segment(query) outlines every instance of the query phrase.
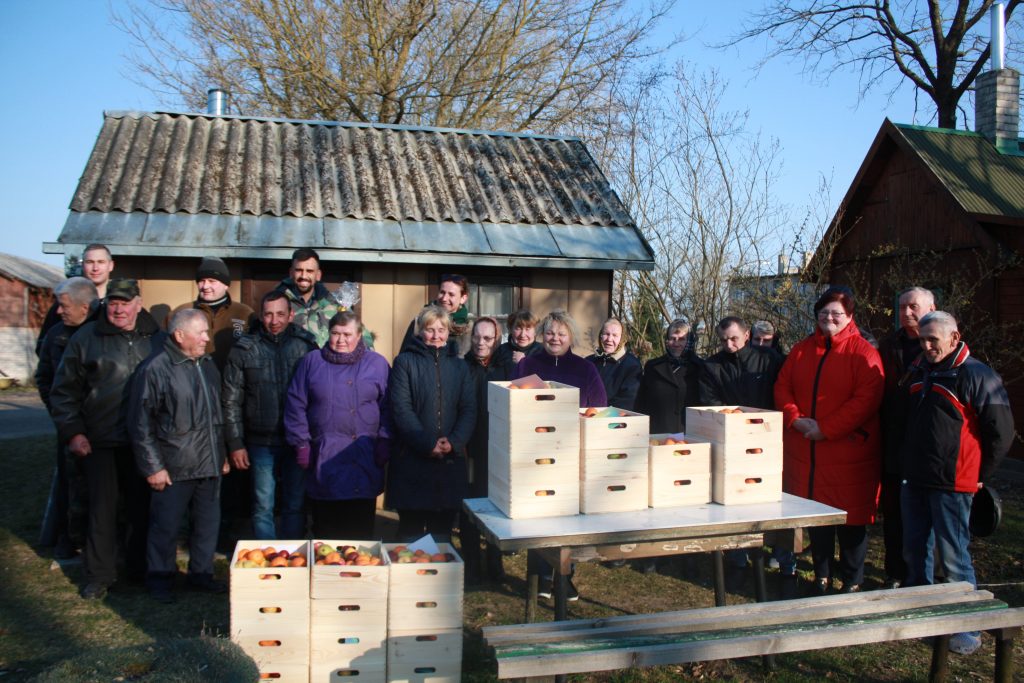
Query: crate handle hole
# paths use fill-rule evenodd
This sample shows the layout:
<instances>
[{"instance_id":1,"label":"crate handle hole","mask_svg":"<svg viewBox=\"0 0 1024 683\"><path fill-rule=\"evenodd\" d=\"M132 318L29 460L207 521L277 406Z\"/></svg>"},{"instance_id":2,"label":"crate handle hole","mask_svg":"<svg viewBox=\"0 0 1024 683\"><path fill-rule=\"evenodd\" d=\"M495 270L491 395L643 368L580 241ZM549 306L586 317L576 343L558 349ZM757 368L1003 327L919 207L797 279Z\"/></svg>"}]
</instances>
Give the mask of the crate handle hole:
<instances>
[{"instance_id":1,"label":"crate handle hole","mask_svg":"<svg viewBox=\"0 0 1024 683\"><path fill-rule=\"evenodd\" d=\"M607 459L612 460L619 460L628 458L628 453L612 453L607 455Z\"/></svg>"},{"instance_id":2,"label":"crate handle hole","mask_svg":"<svg viewBox=\"0 0 1024 683\"><path fill-rule=\"evenodd\" d=\"M333 672L335 676L342 677L351 677L360 676L360 670L345 669L340 669Z\"/></svg>"},{"instance_id":3,"label":"crate handle hole","mask_svg":"<svg viewBox=\"0 0 1024 683\"><path fill-rule=\"evenodd\" d=\"M280 607L263 607L259 608L259 613L280 613L284 610Z\"/></svg>"},{"instance_id":4,"label":"crate handle hole","mask_svg":"<svg viewBox=\"0 0 1024 683\"><path fill-rule=\"evenodd\" d=\"M437 575L439 570L434 569L420 569L415 572L419 575Z\"/></svg>"},{"instance_id":5,"label":"crate handle hole","mask_svg":"<svg viewBox=\"0 0 1024 683\"><path fill-rule=\"evenodd\" d=\"M341 578L358 578L362 576L362 572L342 571L337 575Z\"/></svg>"},{"instance_id":6,"label":"crate handle hole","mask_svg":"<svg viewBox=\"0 0 1024 683\"><path fill-rule=\"evenodd\" d=\"M260 680L266 680L277 679L281 678L281 674L276 672L266 672L260 674Z\"/></svg>"},{"instance_id":7,"label":"crate handle hole","mask_svg":"<svg viewBox=\"0 0 1024 683\"><path fill-rule=\"evenodd\" d=\"M278 574L260 574L259 577L260 580L274 580L274 581L282 579L282 575Z\"/></svg>"},{"instance_id":8,"label":"crate handle hole","mask_svg":"<svg viewBox=\"0 0 1024 683\"><path fill-rule=\"evenodd\" d=\"M608 429L616 430L619 429L625 429L628 425L625 423L609 423L607 426Z\"/></svg>"},{"instance_id":9,"label":"crate handle hole","mask_svg":"<svg viewBox=\"0 0 1024 683\"><path fill-rule=\"evenodd\" d=\"M535 460L535 464L540 465L551 465L555 464L555 458L539 458Z\"/></svg>"},{"instance_id":10,"label":"crate handle hole","mask_svg":"<svg viewBox=\"0 0 1024 683\"><path fill-rule=\"evenodd\" d=\"M762 448L748 448L750 449L746 449L746 453L749 454L760 454L764 451L763 450Z\"/></svg>"},{"instance_id":11,"label":"crate handle hole","mask_svg":"<svg viewBox=\"0 0 1024 683\"><path fill-rule=\"evenodd\" d=\"M539 394L534 396L534 401L553 401L556 399L555 395L547 394Z\"/></svg>"},{"instance_id":12,"label":"crate handle hole","mask_svg":"<svg viewBox=\"0 0 1024 683\"><path fill-rule=\"evenodd\" d=\"M763 479L759 477L751 477L745 479L745 483L748 484L757 484L762 483Z\"/></svg>"},{"instance_id":13,"label":"crate handle hole","mask_svg":"<svg viewBox=\"0 0 1024 683\"><path fill-rule=\"evenodd\" d=\"M674 455L683 456L689 455L693 452L690 450L676 450L678 451L674 451Z\"/></svg>"},{"instance_id":14,"label":"crate handle hole","mask_svg":"<svg viewBox=\"0 0 1024 683\"><path fill-rule=\"evenodd\" d=\"M419 636L416 636L415 640L418 642L430 642L437 641L438 637L435 635L423 635Z\"/></svg>"},{"instance_id":15,"label":"crate handle hole","mask_svg":"<svg viewBox=\"0 0 1024 683\"><path fill-rule=\"evenodd\" d=\"M626 485L611 485L606 488L610 492L617 492L626 490Z\"/></svg>"},{"instance_id":16,"label":"crate handle hole","mask_svg":"<svg viewBox=\"0 0 1024 683\"><path fill-rule=\"evenodd\" d=\"M535 492L535 496L540 497L551 496L555 496L555 490L539 490Z\"/></svg>"},{"instance_id":17,"label":"crate handle hole","mask_svg":"<svg viewBox=\"0 0 1024 683\"><path fill-rule=\"evenodd\" d=\"M685 486L690 485L692 484L692 480L677 480L673 482L674 487L675 486Z\"/></svg>"},{"instance_id":18,"label":"crate handle hole","mask_svg":"<svg viewBox=\"0 0 1024 683\"><path fill-rule=\"evenodd\" d=\"M360 611L361 607L358 605L338 605L338 611L346 612L349 611Z\"/></svg>"},{"instance_id":19,"label":"crate handle hole","mask_svg":"<svg viewBox=\"0 0 1024 683\"><path fill-rule=\"evenodd\" d=\"M437 607L437 602L429 601L419 602L415 603L415 607L418 608L432 609Z\"/></svg>"},{"instance_id":20,"label":"crate handle hole","mask_svg":"<svg viewBox=\"0 0 1024 683\"><path fill-rule=\"evenodd\" d=\"M535 428L535 432L540 433L553 433L556 431L556 427L552 426L539 426Z\"/></svg>"},{"instance_id":21,"label":"crate handle hole","mask_svg":"<svg viewBox=\"0 0 1024 683\"><path fill-rule=\"evenodd\" d=\"M436 672L436 667L414 667L414 673L421 674L428 674Z\"/></svg>"},{"instance_id":22,"label":"crate handle hole","mask_svg":"<svg viewBox=\"0 0 1024 683\"><path fill-rule=\"evenodd\" d=\"M340 644L357 644L360 642L360 638L356 637L344 637L340 638L336 641Z\"/></svg>"},{"instance_id":23,"label":"crate handle hole","mask_svg":"<svg viewBox=\"0 0 1024 683\"><path fill-rule=\"evenodd\" d=\"M281 647L281 641L277 640L261 640L257 642L259 647Z\"/></svg>"},{"instance_id":24,"label":"crate handle hole","mask_svg":"<svg viewBox=\"0 0 1024 683\"><path fill-rule=\"evenodd\" d=\"M764 420L760 418L750 418L746 420L747 424L763 424Z\"/></svg>"}]
</instances>

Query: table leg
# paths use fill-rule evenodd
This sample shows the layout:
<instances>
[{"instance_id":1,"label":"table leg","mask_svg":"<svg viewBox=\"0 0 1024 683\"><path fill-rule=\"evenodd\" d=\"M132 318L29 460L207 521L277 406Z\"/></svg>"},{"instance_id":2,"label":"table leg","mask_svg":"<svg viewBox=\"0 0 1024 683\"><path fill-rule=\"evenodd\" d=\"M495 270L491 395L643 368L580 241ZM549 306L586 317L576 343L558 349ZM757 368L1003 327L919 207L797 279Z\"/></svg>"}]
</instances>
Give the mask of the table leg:
<instances>
[{"instance_id":1,"label":"table leg","mask_svg":"<svg viewBox=\"0 0 1024 683\"><path fill-rule=\"evenodd\" d=\"M1013 644L1015 638L1022 629L1018 627L1010 627L989 632L994 636L996 641L995 662L995 673L994 680L998 683L1010 683L1014 678Z\"/></svg>"},{"instance_id":2,"label":"table leg","mask_svg":"<svg viewBox=\"0 0 1024 683\"><path fill-rule=\"evenodd\" d=\"M525 623L533 623L536 619L538 595L538 588L539 578L537 574L528 572L526 577L527 585L527 592L525 610Z\"/></svg>"},{"instance_id":3,"label":"table leg","mask_svg":"<svg viewBox=\"0 0 1024 683\"><path fill-rule=\"evenodd\" d=\"M752 570L754 573L755 596L757 602L767 602L765 579L764 553L760 547L753 550L753 562ZM775 663L774 656L765 654L762 658L762 665L765 671L773 671L775 668Z\"/></svg>"},{"instance_id":4,"label":"table leg","mask_svg":"<svg viewBox=\"0 0 1024 683\"><path fill-rule=\"evenodd\" d=\"M568 616L567 606L568 600L568 585L571 568L570 555L568 549L562 548L559 552L559 560L558 565L555 569L556 573L556 580L554 588L555 608L554 619L557 621L567 620Z\"/></svg>"},{"instance_id":5,"label":"table leg","mask_svg":"<svg viewBox=\"0 0 1024 683\"><path fill-rule=\"evenodd\" d=\"M933 650L929 678L929 682L937 682L946 680L948 673L948 652L950 636L949 634L937 636L933 639Z\"/></svg>"},{"instance_id":6,"label":"table leg","mask_svg":"<svg viewBox=\"0 0 1024 683\"><path fill-rule=\"evenodd\" d=\"M714 588L715 606L724 606L726 603L726 597L724 571L724 560L723 551L719 550L712 551Z\"/></svg>"}]
</instances>

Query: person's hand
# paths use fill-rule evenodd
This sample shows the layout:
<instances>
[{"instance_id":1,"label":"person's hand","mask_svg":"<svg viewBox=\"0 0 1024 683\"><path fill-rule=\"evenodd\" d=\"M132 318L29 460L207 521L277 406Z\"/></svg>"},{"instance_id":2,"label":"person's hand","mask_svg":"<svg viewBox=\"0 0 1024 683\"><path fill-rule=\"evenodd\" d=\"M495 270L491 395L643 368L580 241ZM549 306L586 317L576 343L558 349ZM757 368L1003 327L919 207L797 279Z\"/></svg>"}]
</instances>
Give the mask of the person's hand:
<instances>
[{"instance_id":1,"label":"person's hand","mask_svg":"<svg viewBox=\"0 0 1024 683\"><path fill-rule=\"evenodd\" d=\"M430 457L437 459L442 459L445 453L443 443L441 442L446 441L443 436L436 441L434 448L430 451Z\"/></svg>"},{"instance_id":2,"label":"person's hand","mask_svg":"<svg viewBox=\"0 0 1024 683\"><path fill-rule=\"evenodd\" d=\"M68 448L71 453L77 457L86 457L92 453L91 445L85 434L77 434L70 439L68 443Z\"/></svg>"},{"instance_id":3,"label":"person's hand","mask_svg":"<svg viewBox=\"0 0 1024 683\"><path fill-rule=\"evenodd\" d=\"M308 469L310 462L311 448L309 443L294 447L295 452L296 462L300 468L304 470Z\"/></svg>"},{"instance_id":4,"label":"person's hand","mask_svg":"<svg viewBox=\"0 0 1024 683\"><path fill-rule=\"evenodd\" d=\"M231 470L231 465L226 458L222 465L221 472L222 475L227 475Z\"/></svg>"},{"instance_id":5,"label":"person's hand","mask_svg":"<svg viewBox=\"0 0 1024 683\"><path fill-rule=\"evenodd\" d=\"M520 351L512 351L512 358L513 362L517 364L525 357L525 353Z\"/></svg>"},{"instance_id":6,"label":"person's hand","mask_svg":"<svg viewBox=\"0 0 1024 683\"><path fill-rule=\"evenodd\" d=\"M446 437L443 436L438 439L438 445L441 447L442 453L446 455L452 453L452 446Z\"/></svg>"},{"instance_id":7,"label":"person's hand","mask_svg":"<svg viewBox=\"0 0 1024 683\"><path fill-rule=\"evenodd\" d=\"M818 441L825 440L826 437L817 425L817 423L815 423L814 427L807 431L804 435L808 440Z\"/></svg>"},{"instance_id":8,"label":"person's hand","mask_svg":"<svg viewBox=\"0 0 1024 683\"><path fill-rule=\"evenodd\" d=\"M165 468L147 477L147 483L156 491L163 491L167 486L171 486L172 482L168 472Z\"/></svg>"},{"instance_id":9,"label":"person's hand","mask_svg":"<svg viewBox=\"0 0 1024 683\"><path fill-rule=\"evenodd\" d=\"M247 450L243 448L231 452L229 455L230 461L234 468L240 470L247 470L250 466Z\"/></svg>"},{"instance_id":10,"label":"person's hand","mask_svg":"<svg viewBox=\"0 0 1024 683\"><path fill-rule=\"evenodd\" d=\"M811 429L816 426L816 421L811 418L802 417L795 419L791 426L797 431L805 435Z\"/></svg>"}]
</instances>

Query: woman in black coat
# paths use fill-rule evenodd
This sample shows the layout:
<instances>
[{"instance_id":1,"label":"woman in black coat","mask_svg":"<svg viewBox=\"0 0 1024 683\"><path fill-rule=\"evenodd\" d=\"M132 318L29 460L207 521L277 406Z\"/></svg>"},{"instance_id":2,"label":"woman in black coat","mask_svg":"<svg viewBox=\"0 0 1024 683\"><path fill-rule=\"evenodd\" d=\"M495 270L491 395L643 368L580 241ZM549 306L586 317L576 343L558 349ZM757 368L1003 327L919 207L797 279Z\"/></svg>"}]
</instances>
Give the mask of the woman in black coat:
<instances>
[{"instance_id":1,"label":"woman in black coat","mask_svg":"<svg viewBox=\"0 0 1024 683\"><path fill-rule=\"evenodd\" d=\"M646 363L635 403L635 411L649 415L651 433L677 433L685 431L685 407L699 405L698 390L699 373L702 362L692 350L686 351L690 327L685 321L675 320L669 325L665 335L666 354Z\"/></svg>"},{"instance_id":2,"label":"woman in black coat","mask_svg":"<svg viewBox=\"0 0 1024 683\"><path fill-rule=\"evenodd\" d=\"M412 540L429 532L439 541L449 541L454 520L468 491L466 448L475 427L476 407L475 387L467 365L458 355L457 343L449 339L450 319L447 311L437 306L427 306L416 319L419 334L395 359L389 382L396 448L390 463L387 498L389 506L399 512L398 536L403 540Z\"/></svg>"},{"instance_id":3,"label":"woman in black coat","mask_svg":"<svg viewBox=\"0 0 1024 683\"><path fill-rule=\"evenodd\" d=\"M595 353L586 358L596 365L604 385L609 405L626 410L634 410L637 393L640 384L643 368L638 358L627 349L627 336L624 327L620 321L610 317L602 326L599 335L599 346Z\"/></svg>"}]
</instances>

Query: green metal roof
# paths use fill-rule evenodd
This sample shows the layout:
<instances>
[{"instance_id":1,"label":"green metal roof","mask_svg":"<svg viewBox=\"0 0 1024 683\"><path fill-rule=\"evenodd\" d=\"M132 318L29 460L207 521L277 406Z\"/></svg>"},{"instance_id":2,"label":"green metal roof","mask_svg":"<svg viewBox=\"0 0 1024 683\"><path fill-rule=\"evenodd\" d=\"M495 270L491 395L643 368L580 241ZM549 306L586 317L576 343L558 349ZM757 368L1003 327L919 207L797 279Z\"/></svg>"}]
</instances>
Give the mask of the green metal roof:
<instances>
[{"instance_id":1,"label":"green metal roof","mask_svg":"<svg viewBox=\"0 0 1024 683\"><path fill-rule=\"evenodd\" d=\"M998 153L993 142L974 132L895 124L905 140L966 211L971 214L1015 218L1024 218L1024 156Z\"/></svg>"}]
</instances>

